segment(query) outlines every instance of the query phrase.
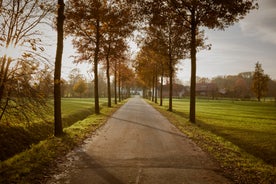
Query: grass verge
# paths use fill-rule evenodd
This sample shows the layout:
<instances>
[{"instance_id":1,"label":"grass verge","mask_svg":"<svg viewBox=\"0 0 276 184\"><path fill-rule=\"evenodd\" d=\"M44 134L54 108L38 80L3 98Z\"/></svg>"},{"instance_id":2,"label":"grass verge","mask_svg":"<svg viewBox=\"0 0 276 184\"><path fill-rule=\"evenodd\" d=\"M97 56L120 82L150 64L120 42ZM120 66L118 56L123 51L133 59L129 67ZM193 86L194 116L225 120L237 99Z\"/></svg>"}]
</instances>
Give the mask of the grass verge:
<instances>
[{"instance_id":1,"label":"grass verge","mask_svg":"<svg viewBox=\"0 0 276 184\"><path fill-rule=\"evenodd\" d=\"M63 156L71 150L77 145L78 145L94 131L98 128L105 123L109 116L115 112L122 104L120 104L111 108L104 107L101 111L101 115L96 115L94 114L83 120L75 123L71 126L64 129L65 134L61 137L51 137L36 144L31 146L31 148L11 158L0 163L0 183L16 183L20 184L33 183L41 183L47 175L47 174L53 166L55 160Z\"/></svg>"},{"instance_id":2,"label":"grass verge","mask_svg":"<svg viewBox=\"0 0 276 184\"><path fill-rule=\"evenodd\" d=\"M225 100L219 100L197 99L197 125L207 130L228 140L247 152L263 160L267 163L276 167L276 104L273 102L241 101ZM173 108L175 113L188 118L189 110L189 99L173 99ZM168 107L168 100L164 99L164 106Z\"/></svg>"},{"instance_id":3,"label":"grass verge","mask_svg":"<svg viewBox=\"0 0 276 184\"><path fill-rule=\"evenodd\" d=\"M173 124L181 131L194 141L204 150L209 153L212 158L217 161L221 168L225 176L231 180L235 183L240 184L274 184L276 180L276 168L271 165L267 164L262 160L253 156L237 146L231 142L203 128L189 122L188 118L173 112L168 112L165 107L161 107L149 101L147 101L161 113L168 118L169 121Z\"/></svg>"},{"instance_id":4,"label":"grass verge","mask_svg":"<svg viewBox=\"0 0 276 184\"><path fill-rule=\"evenodd\" d=\"M18 124L12 122L8 124L0 124L0 161L3 161L25 150L30 148L32 144L36 144L43 140L51 137L54 131L53 114L52 110L45 113L45 117L48 117L47 120L37 119L32 122L22 122ZM65 128L70 126L76 122L84 119L90 115L94 113L94 99L90 98L62 98L62 117L63 127ZM107 98L100 98L100 107L101 109L107 106ZM53 102L49 102L49 106L53 106Z\"/></svg>"}]
</instances>

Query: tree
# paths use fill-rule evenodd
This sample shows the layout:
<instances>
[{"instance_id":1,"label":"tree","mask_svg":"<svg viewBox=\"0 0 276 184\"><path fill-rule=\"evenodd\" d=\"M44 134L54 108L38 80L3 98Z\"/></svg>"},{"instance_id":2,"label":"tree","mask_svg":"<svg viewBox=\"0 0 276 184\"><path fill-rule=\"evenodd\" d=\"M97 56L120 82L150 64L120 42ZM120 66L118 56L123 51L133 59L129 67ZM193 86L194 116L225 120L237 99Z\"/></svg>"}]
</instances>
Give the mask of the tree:
<instances>
[{"instance_id":1,"label":"tree","mask_svg":"<svg viewBox=\"0 0 276 184\"><path fill-rule=\"evenodd\" d=\"M238 76L236 80L234 86L235 92L236 94L234 95L238 98L244 98L248 95L248 91L247 89L248 87L244 78L241 77L243 76Z\"/></svg>"},{"instance_id":2,"label":"tree","mask_svg":"<svg viewBox=\"0 0 276 184\"><path fill-rule=\"evenodd\" d=\"M103 38L103 46L106 63L105 63L107 83L108 107L111 107L111 93L110 74L110 70L111 66L115 61L127 48L126 44L126 40L133 31L134 27L134 20L130 5L129 7L124 1L110 1L110 3L106 5L107 11L105 17L105 23L104 30L102 30Z\"/></svg>"},{"instance_id":3,"label":"tree","mask_svg":"<svg viewBox=\"0 0 276 184\"><path fill-rule=\"evenodd\" d=\"M63 0L58 0L58 4L57 27L57 42L56 55L55 64L54 83L54 115L55 127L54 134L55 136L59 136L63 134L62 124L61 109L61 67L62 63L63 43L63 28L65 16L64 15L64 7L65 5Z\"/></svg>"},{"instance_id":4,"label":"tree","mask_svg":"<svg viewBox=\"0 0 276 184\"><path fill-rule=\"evenodd\" d=\"M167 0L153 1L155 0L143 1L129 0L130 3L136 3L136 8L135 10L138 16L140 10L140 15L143 14L140 19L146 18L148 22L145 21L144 24L148 23L154 16L167 11L179 17L177 23L182 26L189 30L189 44L190 48L191 68L191 82L190 105L190 122L195 123L196 110L196 57L197 51L201 48L210 48L204 45L204 32L199 28L204 27L212 29L217 28L222 30L233 24L241 19L253 9L257 8L256 0L243 0L239 1L227 0L222 1L200 0L191 0L187 1L179 0Z\"/></svg>"},{"instance_id":5,"label":"tree","mask_svg":"<svg viewBox=\"0 0 276 184\"><path fill-rule=\"evenodd\" d=\"M1 6L0 9L1 13L0 20L1 24L0 31L0 47L1 52L0 59L0 107L2 111L1 113L0 120L3 118L5 113L8 113L10 117L19 117L15 119L23 119L29 121L31 117L30 114L34 114L37 115L42 113L42 108L46 106L44 95L41 95L41 91L35 88L35 74L39 71L39 67L44 60L46 59L42 57L44 49L41 44L43 38L38 26L45 20L51 11L51 1L41 0L42 1L25 0L23 1L13 0L0 1ZM37 108L32 108L37 105Z\"/></svg>"},{"instance_id":6,"label":"tree","mask_svg":"<svg viewBox=\"0 0 276 184\"><path fill-rule=\"evenodd\" d=\"M187 54L189 39L188 41L189 35L189 29L182 25L182 20L175 11L172 11L172 9L168 2L164 1L147 1L140 4L147 20L148 25L145 26L147 31L148 36L145 40L155 40L155 45L154 47L158 53L164 56L164 64L168 71L168 76L170 81L169 92L169 111L172 111L173 79L177 68L176 67L178 60L185 58Z\"/></svg>"},{"instance_id":7,"label":"tree","mask_svg":"<svg viewBox=\"0 0 276 184\"><path fill-rule=\"evenodd\" d=\"M268 83L270 79L268 75L264 74L264 70L263 70L261 65L258 61L255 66L255 71L253 75L253 80L252 89L258 100L259 102L263 96L264 97L268 89Z\"/></svg>"},{"instance_id":8,"label":"tree","mask_svg":"<svg viewBox=\"0 0 276 184\"><path fill-rule=\"evenodd\" d=\"M0 0L0 16L2 12L2 8L3 0Z\"/></svg>"},{"instance_id":9,"label":"tree","mask_svg":"<svg viewBox=\"0 0 276 184\"><path fill-rule=\"evenodd\" d=\"M252 96L251 93L251 88L250 88L252 81L253 76L253 72L242 72L244 73L240 73L237 75L219 76L212 79L212 83L216 85L218 89L219 94L225 96L223 97L236 98L249 98Z\"/></svg>"},{"instance_id":10,"label":"tree","mask_svg":"<svg viewBox=\"0 0 276 184\"><path fill-rule=\"evenodd\" d=\"M78 82L74 84L73 89L76 93L79 93L81 99L81 95L87 90L87 84L85 80L81 78L77 81Z\"/></svg>"},{"instance_id":11,"label":"tree","mask_svg":"<svg viewBox=\"0 0 276 184\"><path fill-rule=\"evenodd\" d=\"M103 31L106 25L105 24L106 15L108 11L107 6L106 8L107 3L106 1L92 0L85 1L83 0L78 1L72 0L67 0L68 8L66 13L67 21L66 29L68 33L74 36L73 41L73 45L77 50L78 54L75 58L77 63L82 62L87 62L93 63L94 81L94 103L95 113L98 114L100 113L99 101L98 76L98 65L100 61L103 57Z\"/></svg>"},{"instance_id":12,"label":"tree","mask_svg":"<svg viewBox=\"0 0 276 184\"><path fill-rule=\"evenodd\" d=\"M99 70L99 74L98 79L99 82L98 83L99 87L98 85L99 91L99 96L102 98L107 98L108 94L106 93L108 92L107 87L107 83L106 76L104 70Z\"/></svg>"},{"instance_id":13,"label":"tree","mask_svg":"<svg viewBox=\"0 0 276 184\"><path fill-rule=\"evenodd\" d=\"M71 70L68 76L69 78L69 90L68 88L69 95L70 97L74 97L76 96L73 89L77 82L83 78L83 74L82 76L81 72L79 68L75 68Z\"/></svg>"},{"instance_id":14,"label":"tree","mask_svg":"<svg viewBox=\"0 0 276 184\"><path fill-rule=\"evenodd\" d=\"M177 68L176 67L179 59L185 59L188 48L188 43L187 36L188 31L185 27L178 23L179 19L174 12L168 11L166 6L160 5L157 12L156 9L153 14L153 18L149 21L150 25L148 33L150 39L154 40L152 47L156 49L157 52L164 57L165 62L161 64L166 66L170 83L169 92L169 106L168 110L172 112L172 103L173 85L173 81L175 74Z\"/></svg>"},{"instance_id":15,"label":"tree","mask_svg":"<svg viewBox=\"0 0 276 184\"><path fill-rule=\"evenodd\" d=\"M119 85L121 89L119 95L121 99L124 99L129 97L130 95L130 88L133 87L134 81L135 79L133 70L127 66L127 63L121 63L121 66L119 70L120 74L120 82L121 84Z\"/></svg>"},{"instance_id":16,"label":"tree","mask_svg":"<svg viewBox=\"0 0 276 184\"><path fill-rule=\"evenodd\" d=\"M13 70L9 72L5 85L3 96L1 103L1 109L0 120L4 122L23 123L32 121L38 118L45 118L44 114L47 109L47 94L45 90L37 87L37 79L39 78L45 81L48 75L46 76L40 76L40 70L39 65L35 65L34 60L27 60L26 58L22 58L17 66L13 67Z\"/></svg>"},{"instance_id":17,"label":"tree","mask_svg":"<svg viewBox=\"0 0 276 184\"><path fill-rule=\"evenodd\" d=\"M154 102L157 103L157 92L158 86L160 83L160 88L159 92L160 98L160 106L162 106L163 89L163 85L164 77L168 76L169 70L167 55L166 56L167 47L163 44L161 39L158 39L154 32L150 31L153 29L149 29L148 32L148 36L145 40L143 45L135 60L134 65L138 78L139 84L140 82L142 88L147 88L151 87L152 89L152 101L156 101Z\"/></svg>"},{"instance_id":18,"label":"tree","mask_svg":"<svg viewBox=\"0 0 276 184\"><path fill-rule=\"evenodd\" d=\"M207 27L212 29L217 28L222 30L245 16L251 10L257 8L256 0L243 0L239 1L227 0L221 1L199 0L184 1L180 0L168 0L168 3L171 7L173 11L177 12L179 16L183 19L182 25L187 27L190 31L190 46L191 68L191 77L190 110L190 122L195 123L196 111L196 56L198 45L198 36L200 32L200 27Z\"/></svg>"},{"instance_id":19,"label":"tree","mask_svg":"<svg viewBox=\"0 0 276 184\"><path fill-rule=\"evenodd\" d=\"M43 2L32 2L31 0L27 0L23 2L14 0L10 0L0 4L2 5L1 12L1 26L0 31L1 35L0 38L0 42L1 50L4 51L1 59L0 70L1 77L0 84L0 100L2 99L5 88L5 83L8 77L10 71L12 67L19 64L18 59L24 55L26 57L31 57L33 52L37 50L37 44L42 40L38 38L39 34L38 30L36 28L42 21L50 11L49 9L45 8ZM28 46L32 50L23 50L23 46ZM14 52L17 52L15 57Z\"/></svg>"},{"instance_id":20,"label":"tree","mask_svg":"<svg viewBox=\"0 0 276 184\"><path fill-rule=\"evenodd\" d=\"M268 87L269 85L268 90L268 94L270 97L274 97L275 102L276 104L276 80L271 80L270 79L269 83Z\"/></svg>"},{"instance_id":21,"label":"tree","mask_svg":"<svg viewBox=\"0 0 276 184\"><path fill-rule=\"evenodd\" d=\"M150 46L145 44L141 49L137 55L135 59L134 66L137 77L140 82L141 80L142 86L143 88L151 89L149 98L151 95L152 101L154 101L154 95L155 87L156 87L154 79L156 77L157 79L158 74L156 69L158 62L155 57L156 54L154 52Z\"/></svg>"},{"instance_id":22,"label":"tree","mask_svg":"<svg viewBox=\"0 0 276 184\"><path fill-rule=\"evenodd\" d=\"M114 78L114 100L116 105L119 100L120 103L121 99L121 93L122 75L122 66L128 64L125 62L129 61L126 59L130 57L127 55L126 48L122 49L118 49L117 57L112 59L114 60L113 61L111 67L113 72ZM124 45L120 45L117 47L126 47L125 43L122 42L120 43Z\"/></svg>"},{"instance_id":23,"label":"tree","mask_svg":"<svg viewBox=\"0 0 276 184\"><path fill-rule=\"evenodd\" d=\"M45 65L44 68L41 69L39 73L38 71L36 78L34 78L36 86L35 84L35 86L36 90L41 91L41 95L44 97L48 98L53 96L54 86L53 72L52 68L49 67L51 66Z\"/></svg>"}]
</instances>

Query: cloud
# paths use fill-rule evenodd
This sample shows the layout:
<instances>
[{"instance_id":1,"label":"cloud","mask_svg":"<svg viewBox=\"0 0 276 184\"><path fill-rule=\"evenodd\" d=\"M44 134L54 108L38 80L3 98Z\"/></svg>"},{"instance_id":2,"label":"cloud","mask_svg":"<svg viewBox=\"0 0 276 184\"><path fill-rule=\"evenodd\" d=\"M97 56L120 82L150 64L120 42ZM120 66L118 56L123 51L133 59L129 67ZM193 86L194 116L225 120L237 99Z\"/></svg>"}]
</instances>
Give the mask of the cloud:
<instances>
[{"instance_id":1,"label":"cloud","mask_svg":"<svg viewBox=\"0 0 276 184\"><path fill-rule=\"evenodd\" d=\"M260 39L261 41L268 42L275 44L276 44L276 1L274 0L266 0L264 1L260 1L259 4L259 9L250 13L244 20L240 21L240 23L239 24L244 35L249 36L256 37Z\"/></svg>"}]
</instances>

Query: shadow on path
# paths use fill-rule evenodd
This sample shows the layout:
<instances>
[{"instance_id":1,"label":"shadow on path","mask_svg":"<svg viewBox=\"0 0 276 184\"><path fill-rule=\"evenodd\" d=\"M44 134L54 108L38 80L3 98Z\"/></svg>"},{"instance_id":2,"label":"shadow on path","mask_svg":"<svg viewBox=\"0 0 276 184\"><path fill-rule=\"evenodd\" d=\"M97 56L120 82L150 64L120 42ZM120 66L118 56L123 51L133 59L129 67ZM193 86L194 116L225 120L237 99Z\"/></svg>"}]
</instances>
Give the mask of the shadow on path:
<instances>
[{"instance_id":1,"label":"shadow on path","mask_svg":"<svg viewBox=\"0 0 276 184\"><path fill-rule=\"evenodd\" d=\"M81 151L77 153L81 158L85 165L88 169L93 169L93 172L97 175L103 180L108 183L117 184L124 184L124 182L122 181L107 170L106 167L105 167L98 162L89 155L82 151ZM81 175L82 175L82 173L78 173ZM79 177L81 177L80 175Z\"/></svg>"},{"instance_id":2,"label":"shadow on path","mask_svg":"<svg viewBox=\"0 0 276 184\"><path fill-rule=\"evenodd\" d=\"M123 123L129 123L141 126L152 129L165 133L170 134L174 136L182 137L183 138L187 138L184 134L180 133L177 133L169 131L154 127L155 126L152 126L138 122L125 119L120 118L113 116L111 116L104 114L106 116L110 118L110 119L114 119L118 120ZM172 123L171 126L173 126Z\"/></svg>"}]
</instances>

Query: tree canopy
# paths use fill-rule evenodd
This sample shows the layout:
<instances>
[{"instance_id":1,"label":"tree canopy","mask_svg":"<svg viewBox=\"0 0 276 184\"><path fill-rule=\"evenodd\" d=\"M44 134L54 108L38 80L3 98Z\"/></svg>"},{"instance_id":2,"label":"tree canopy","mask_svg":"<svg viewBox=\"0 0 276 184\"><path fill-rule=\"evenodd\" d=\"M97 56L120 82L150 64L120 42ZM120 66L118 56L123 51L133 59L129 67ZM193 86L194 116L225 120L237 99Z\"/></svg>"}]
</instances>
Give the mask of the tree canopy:
<instances>
[{"instance_id":1,"label":"tree canopy","mask_svg":"<svg viewBox=\"0 0 276 184\"><path fill-rule=\"evenodd\" d=\"M201 32L200 27L207 27L211 29L217 28L218 29L224 29L241 19L253 9L257 8L257 0L247 0L237 1L227 0L223 1L215 0L191 0L187 1L177 0L169 0L155 1L151 0L140 4L143 7L148 19L153 20L155 18L154 14L158 14L164 10L172 12L178 19L177 23L180 25L189 29L189 47L191 62L191 78L190 113L190 121L194 123L196 115L195 113L196 101L196 56L198 47L201 45L199 41L202 40L202 34L200 35ZM159 24L164 24L163 19Z\"/></svg>"},{"instance_id":2,"label":"tree canopy","mask_svg":"<svg viewBox=\"0 0 276 184\"><path fill-rule=\"evenodd\" d=\"M270 79L268 75L265 74L263 68L262 70L262 66L258 61L255 66L255 70L253 76L253 80L252 89L258 100L259 102L263 96L264 98L264 96L268 90L268 83Z\"/></svg>"},{"instance_id":3,"label":"tree canopy","mask_svg":"<svg viewBox=\"0 0 276 184\"><path fill-rule=\"evenodd\" d=\"M112 95L111 82L114 78L114 88L115 104L117 100L117 90L121 99L120 91L130 91L130 85L140 83L144 87L151 88L153 96L157 102L157 90L162 89L163 77L168 77L170 86L170 99L169 110L172 110L172 88L178 61L187 58L191 59L190 121L195 123L196 87L196 55L199 50L209 48L205 43L204 27L211 29L225 29L241 19L254 9L258 7L257 0L243 0L239 1L227 0L223 1L215 0L162 0L158 1L152 0L143 1L129 0L82 0L78 1L72 0L63 1L58 0L57 12L57 19L53 21L56 25L58 36L54 79L49 76L47 67L42 66L38 56L44 51L42 35L39 25L46 19L48 14L54 12L52 1L40 0L33 1L29 0L20 1L16 0L1 1L1 27L0 46L5 50L19 46L26 49L15 58L10 57L6 54L1 54L0 75L0 97L1 109L5 112L12 103L18 105L10 107L20 110L24 104L32 105L38 102L41 105L45 104L47 95L42 93L40 89L48 90L52 87L46 83L52 80L54 87L54 96L58 98L55 105L58 110L54 117L61 117L60 103L61 83L61 66L63 43L63 34L71 36L77 53L74 57L76 63L89 62L93 70L93 74L95 106L95 112L100 114L99 101L99 66L105 68L108 99L108 106L111 106L111 99ZM141 49L136 58L134 64L137 73L135 75L129 61L134 58L128 54L128 39L140 31L143 38L139 42ZM242 87L246 82L244 77L240 77L235 83L236 90L245 91ZM35 75L41 68L45 68L45 74ZM139 78L138 83L132 80ZM22 105L27 99L32 99ZM62 129L60 122L58 130ZM25 98L20 98L23 93ZM33 99L39 100L33 103Z\"/></svg>"},{"instance_id":4,"label":"tree canopy","mask_svg":"<svg viewBox=\"0 0 276 184\"><path fill-rule=\"evenodd\" d=\"M4 116L7 120L17 121L16 119L29 121L33 115L43 115L43 106L45 108L48 95L38 87L43 79L40 77L48 77L39 74L42 67L46 65L47 58L43 57L43 53L44 49L42 36L43 32L38 28L47 18L52 11L51 5L51 1L42 0L38 1L28 0L21 1L15 0L6 0L1 2L0 23L1 21L0 34L0 49L1 53L0 58L0 107L2 111L1 113L0 122Z\"/></svg>"},{"instance_id":5,"label":"tree canopy","mask_svg":"<svg viewBox=\"0 0 276 184\"><path fill-rule=\"evenodd\" d=\"M130 8L125 1L102 1L96 0L80 1L68 0L68 10L66 15L67 19L67 32L73 36L73 44L77 50L79 55L75 59L76 62L88 62L93 63L95 93L94 91L95 99L95 112L99 114L99 103L98 80L98 64L105 59L106 61L107 76L108 82L109 106L111 106L110 83L110 75L109 71L110 67L110 59L118 56L118 54L124 52L119 49L124 49L127 47L119 47L133 31L133 24L134 20Z\"/></svg>"}]
</instances>

